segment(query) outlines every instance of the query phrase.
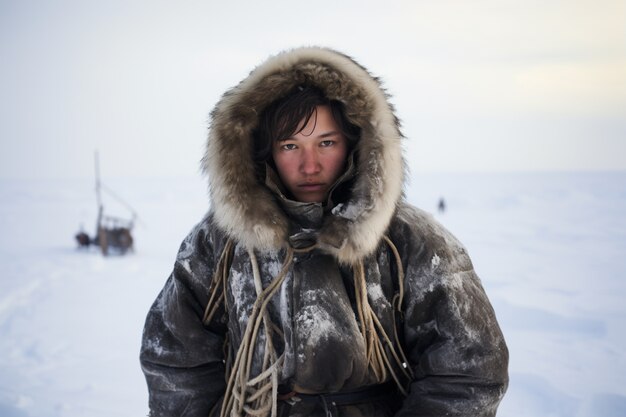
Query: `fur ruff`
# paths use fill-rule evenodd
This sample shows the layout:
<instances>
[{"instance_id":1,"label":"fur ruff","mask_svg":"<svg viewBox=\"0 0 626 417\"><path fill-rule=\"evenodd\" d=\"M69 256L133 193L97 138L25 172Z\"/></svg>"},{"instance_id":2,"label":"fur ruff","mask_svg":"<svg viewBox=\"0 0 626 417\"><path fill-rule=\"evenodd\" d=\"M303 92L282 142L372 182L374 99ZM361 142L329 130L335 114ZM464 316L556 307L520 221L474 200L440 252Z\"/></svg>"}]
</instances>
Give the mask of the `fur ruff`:
<instances>
[{"instance_id":1,"label":"fur ruff","mask_svg":"<svg viewBox=\"0 0 626 417\"><path fill-rule=\"evenodd\" d=\"M258 116L266 106L299 84L308 83L321 88L329 98L345 103L347 117L355 124L361 127L361 137L357 145L358 155L356 180L348 202L333 209L318 234L318 246L345 264L354 264L373 252L379 244L402 197L404 166L399 122L380 82L351 58L330 49L311 47L286 51L270 58L251 72L249 76L224 94L211 114L211 123L205 155L202 161L203 170L209 177L212 208L218 225L248 249L264 251L284 248L288 243L289 222L268 189L257 182L252 157L252 133L258 122Z\"/></svg>"}]
</instances>

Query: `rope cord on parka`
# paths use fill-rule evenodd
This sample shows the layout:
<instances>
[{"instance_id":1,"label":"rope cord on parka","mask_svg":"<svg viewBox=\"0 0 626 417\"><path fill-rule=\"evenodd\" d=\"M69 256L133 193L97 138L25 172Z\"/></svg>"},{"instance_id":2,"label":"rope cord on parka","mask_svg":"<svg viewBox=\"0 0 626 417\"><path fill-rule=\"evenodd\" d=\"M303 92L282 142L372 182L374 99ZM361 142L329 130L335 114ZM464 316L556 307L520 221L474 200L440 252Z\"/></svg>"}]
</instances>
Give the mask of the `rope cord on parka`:
<instances>
[{"instance_id":1,"label":"rope cord on parka","mask_svg":"<svg viewBox=\"0 0 626 417\"><path fill-rule=\"evenodd\" d=\"M257 296L240 345L237 351L234 361L227 371L227 385L222 404L220 417L259 416L277 416L278 374L284 361L284 353L278 356L272 342L274 333L283 333L270 319L266 309L269 302L283 282L291 265L295 253L308 252L316 248L315 244L306 248L298 249L289 247L279 274L263 289L257 260L253 250L248 251L251 262ZM392 301L394 317L394 345L370 305L368 299L365 270L362 260L354 268L354 277L356 308L362 334L365 340L367 363L379 384L387 381L389 375L394 380L400 392L406 396L406 389L395 369L399 369L405 378L410 381L413 375L399 341L395 317L396 312L400 315L404 290L403 286L404 274L400 256L394 243L385 235L384 240L393 252L397 267L398 290ZM205 326L209 324L222 303L227 312L226 298L224 294L234 251L234 242L229 238L218 262L210 290L210 296L203 319ZM265 345L262 370L256 377L249 379L256 341L262 323L265 331ZM395 362L395 367L391 362L392 358Z\"/></svg>"}]
</instances>

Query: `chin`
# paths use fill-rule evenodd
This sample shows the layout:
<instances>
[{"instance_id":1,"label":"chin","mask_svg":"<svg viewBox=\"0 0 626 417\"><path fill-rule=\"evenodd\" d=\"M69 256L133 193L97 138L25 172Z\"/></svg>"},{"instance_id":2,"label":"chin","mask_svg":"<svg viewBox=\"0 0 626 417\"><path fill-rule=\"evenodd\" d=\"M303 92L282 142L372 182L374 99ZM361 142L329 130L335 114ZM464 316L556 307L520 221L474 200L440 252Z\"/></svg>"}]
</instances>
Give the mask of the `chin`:
<instances>
[{"instance_id":1,"label":"chin","mask_svg":"<svg viewBox=\"0 0 626 417\"><path fill-rule=\"evenodd\" d=\"M296 196L296 199L301 202L310 203L319 203L323 201L324 200L324 196L306 195L302 196Z\"/></svg>"}]
</instances>

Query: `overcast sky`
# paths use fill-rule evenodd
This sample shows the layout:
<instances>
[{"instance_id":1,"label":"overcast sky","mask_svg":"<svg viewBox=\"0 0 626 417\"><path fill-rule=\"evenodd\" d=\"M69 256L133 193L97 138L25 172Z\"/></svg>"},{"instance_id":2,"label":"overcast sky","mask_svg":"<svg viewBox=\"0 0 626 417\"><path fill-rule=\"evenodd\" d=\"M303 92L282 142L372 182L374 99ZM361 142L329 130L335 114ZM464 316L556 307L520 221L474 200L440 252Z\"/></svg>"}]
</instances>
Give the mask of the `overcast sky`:
<instances>
[{"instance_id":1,"label":"overcast sky","mask_svg":"<svg viewBox=\"0 0 626 417\"><path fill-rule=\"evenodd\" d=\"M99 149L103 176L197 176L208 127L208 114L223 92L237 83L265 58L284 49L305 45L329 46L349 54L383 80L403 121L407 153L413 173L440 171L626 170L626 2L609 0L437 1L205 1L60 1L0 0L0 178L92 178L94 150Z\"/></svg>"}]
</instances>

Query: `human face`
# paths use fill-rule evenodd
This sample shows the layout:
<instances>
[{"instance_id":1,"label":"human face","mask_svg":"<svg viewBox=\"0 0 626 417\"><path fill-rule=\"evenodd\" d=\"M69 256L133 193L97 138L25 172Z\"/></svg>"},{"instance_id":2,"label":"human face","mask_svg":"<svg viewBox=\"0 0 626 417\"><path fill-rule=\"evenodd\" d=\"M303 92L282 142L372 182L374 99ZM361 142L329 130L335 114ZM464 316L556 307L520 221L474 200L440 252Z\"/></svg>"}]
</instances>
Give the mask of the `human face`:
<instances>
[{"instance_id":1,"label":"human face","mask_svg":"<svg viewBox=\"0 0 626 417\"><path fill-rule=\"evenodd\" d=\"M299 132L284 140L274 142L272 151L273 159L282 182L296 200L303 202L321 202L325 200L331 188L344 169L348 151L347 141L333 117L329 106L318 106L306 125ZM303 119L299 127L304 123Z\"/></svg>"}]
</instances>

